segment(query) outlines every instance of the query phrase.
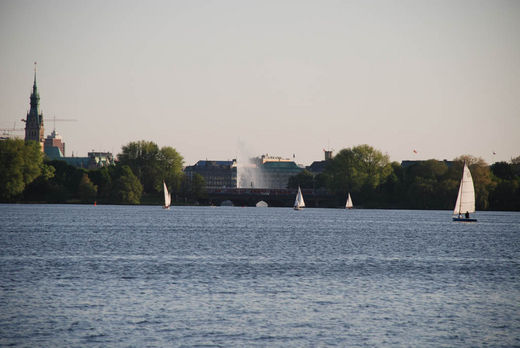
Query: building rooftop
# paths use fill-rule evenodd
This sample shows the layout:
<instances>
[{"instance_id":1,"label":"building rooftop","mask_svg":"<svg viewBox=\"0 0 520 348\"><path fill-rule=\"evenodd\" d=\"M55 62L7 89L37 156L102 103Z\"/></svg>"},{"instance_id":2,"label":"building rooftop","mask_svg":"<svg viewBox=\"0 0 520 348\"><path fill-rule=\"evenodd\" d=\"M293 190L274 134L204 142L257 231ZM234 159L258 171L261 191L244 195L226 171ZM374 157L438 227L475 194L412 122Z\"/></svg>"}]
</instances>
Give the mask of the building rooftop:
<instances>
[{"instance_id":1,"label":"building rooftop","mask_svg":"<svg viewBox=\"0 0 520 348\"><path fill-rule=\"evenodd\" d=\"M236 165L236 161L235 160L227 161L223 161L205 160L200 160L194 165L197 166L228 166L230 167Z\"/></svg>"},{"instance_id":2,"label":"building rooftop","mask_svg":"<svg viewBox=\"0 0 520 348\"><path fill-rule=\"evenodd\" d=\"M277 162L292 162L292 160L290 159L280 157L276 157L270 156L267 154L260 156L261 163L266 164L264 163Z\"/></svg>"},{"instance_id":3,"label":"building rooftop","mask_svg":"<svg viewBox=\"0 0 520 348\"><path fill-rule=\"evenodd\" d=\"M62 140L61 134L60 136L54 129L51 134L47 136L47 139L58 139Z\"/></svg>"},{"instance_id":4,"label":"building rooftop","mask_svg":"<svg viewBox=\"0 0 520 348\"><path fill-rule=\"evenodd\" d=\"M44 151L48 158L52 160L57 159L62 159L64 156L59 147L53 146L46 146L48 147L44 147Z\"/></svg>"},{"instance_id":5,"label":"building rooftop","mask_svg":"<svg viewBox=\"0 0 520 348\"><path fill-rule=\"evenodd\" d=\"M310 172L315 173L321 173L325 170L326 166L329 161L330 160L324 160L322 161L315 161L309 166L307 168Z\"/></svg>"},{"instance_id":6,"label":"building rooftop","mask_svg":"<svg viewBox=\"0 0 520 348\"><path fill-rule=\"evenodd\" d=\"M299 167L295 162L291 161L284 161L282 162L265 162L262 166L262 168L266 169L283 170L299 170L303 169Z\"/></svg>"}]
</instances>

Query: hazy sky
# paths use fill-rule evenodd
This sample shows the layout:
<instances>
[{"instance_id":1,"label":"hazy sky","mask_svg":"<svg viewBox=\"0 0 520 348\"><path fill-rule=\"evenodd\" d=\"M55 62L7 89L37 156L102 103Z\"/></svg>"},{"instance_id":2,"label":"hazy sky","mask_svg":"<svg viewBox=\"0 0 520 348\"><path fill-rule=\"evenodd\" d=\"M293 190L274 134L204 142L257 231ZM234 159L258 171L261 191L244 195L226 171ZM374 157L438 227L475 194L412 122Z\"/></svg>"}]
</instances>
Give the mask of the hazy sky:
<instances>
[{"instance_id":1,"label":"hazy sky","mask_svg":"<svg viewBox=\"0 0 520 348\"><path fill-rule=\"evenodd\" d=\"M389 1L287 1L279 0L193 1L0 1L0 128L23 127L33 80L33 62L38 61L37 79L44 117L73 118L78 122L56 122L56 129L64 138L67 153L85 157L89 150L119 152L122 145L138 140L152 140L160 146L173 146L184 156L186 165L201 159L232 159L244 152L253 155L266 154L287 157L295 155L298 163L308 164L323 157L322 148L340 149L366 143L390 155L391 160L416 159L451 159L465 153L480 157L491 163L520 155L520 1L433 0ZM53 123L46 121L45 135L52 131Z\"/></svg>"}]
</instances>

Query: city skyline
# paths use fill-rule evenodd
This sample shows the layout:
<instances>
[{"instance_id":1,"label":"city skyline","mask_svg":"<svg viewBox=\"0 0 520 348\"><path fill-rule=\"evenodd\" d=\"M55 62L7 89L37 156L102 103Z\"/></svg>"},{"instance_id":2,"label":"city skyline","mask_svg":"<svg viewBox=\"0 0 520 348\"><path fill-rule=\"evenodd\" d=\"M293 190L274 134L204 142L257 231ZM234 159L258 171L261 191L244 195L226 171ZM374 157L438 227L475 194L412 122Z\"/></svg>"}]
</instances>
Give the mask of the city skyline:
<instances>
[{"instance_id":1,"label":"city skyline","mask_svg":"<svg viewBox=\"0 0 520 348\"><path fill-rule=\"evenodd\" d=\"M84 3L59 1L47 2L3 1L0 5L0 128L23 127L33 80L33 62L38 61L37 77L41 109L45 118L73 118L78 122L55 124L70 153L81 156L92 150L119 153L122 146L132 141L147 140L176 148L189 166L201 159L223 160L265 154L291 158L295 155L296 162L307 165L323 158L322 148L338 150L366 143L390 156L391 160L450 159L465 154L483 158L490 164L520 155L520 31L520 3L507 1L487 2L483 1L317 2L243 2L235 1L151 2L95 1ZM45 137L52 132L54 125L49 120L45 124Z\"/></svg>"}]
</instances>

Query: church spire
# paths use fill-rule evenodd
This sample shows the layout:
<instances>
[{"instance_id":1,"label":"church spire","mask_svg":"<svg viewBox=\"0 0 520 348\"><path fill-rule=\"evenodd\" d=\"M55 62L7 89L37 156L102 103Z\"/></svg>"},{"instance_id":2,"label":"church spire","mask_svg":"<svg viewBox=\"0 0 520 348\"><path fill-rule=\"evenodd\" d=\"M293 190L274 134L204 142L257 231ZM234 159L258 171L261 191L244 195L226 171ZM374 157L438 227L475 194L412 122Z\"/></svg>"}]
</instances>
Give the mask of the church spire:
<instances>
[{"instance_id":1,"label":"church spire","mask_svg":"<svg viewBox=\"0 0 520 348\"><path fill-rule=\"evenodd\" d=\"M39 101L40 97L37 89L36 76L36 61L34 64L34 78L33 89L32 93L30 97L31 103L30 102L31 108L31 112L34 112L35 114L39 114Z\"/></svg>"},{"instance_id":2,"label":"church spire","mask_svg":"<svg viewBox=\"0 0 520 348\"><path fill-rule=\"evenodd\" d=\"M39 142L43 151L44 129L43 120L43 116L40 112L39 107L39 103L40 97L37 89L36 76L36 61L34 64L34 75L33 90L30 97L30 110L27 115L26 121L25 132L25 141L31 140Z\"/></svg>"},{"instance_id":3,"label":"church spire","mask_svg":"<svg viewBox=\"0 0 520 348\"><path fill-rule=\"evenodd\" d=\"M36 82L36 70L37 62L34 62L34 79L33 88L33 92L36 91L37 87Z\"/></svg>"}]
</instances>

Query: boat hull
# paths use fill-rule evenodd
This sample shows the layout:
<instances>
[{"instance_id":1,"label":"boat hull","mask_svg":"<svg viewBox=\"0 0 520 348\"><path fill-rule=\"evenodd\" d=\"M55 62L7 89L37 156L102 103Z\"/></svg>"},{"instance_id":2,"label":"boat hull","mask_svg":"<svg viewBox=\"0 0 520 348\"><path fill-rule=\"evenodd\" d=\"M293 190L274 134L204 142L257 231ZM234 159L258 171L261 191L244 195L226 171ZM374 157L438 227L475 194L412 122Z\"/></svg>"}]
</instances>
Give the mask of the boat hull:
<instances>
[{"instance_id":1,"label":"boat hull","mask_svg":"<svg viewBox=\"0 0 520 348\"><path fill-rule=\"evenodd\" d=\"M477 222L477 219L471 218L463 218L453 217L453 221L462 222Z\"/></svg>"}]
</instances>

